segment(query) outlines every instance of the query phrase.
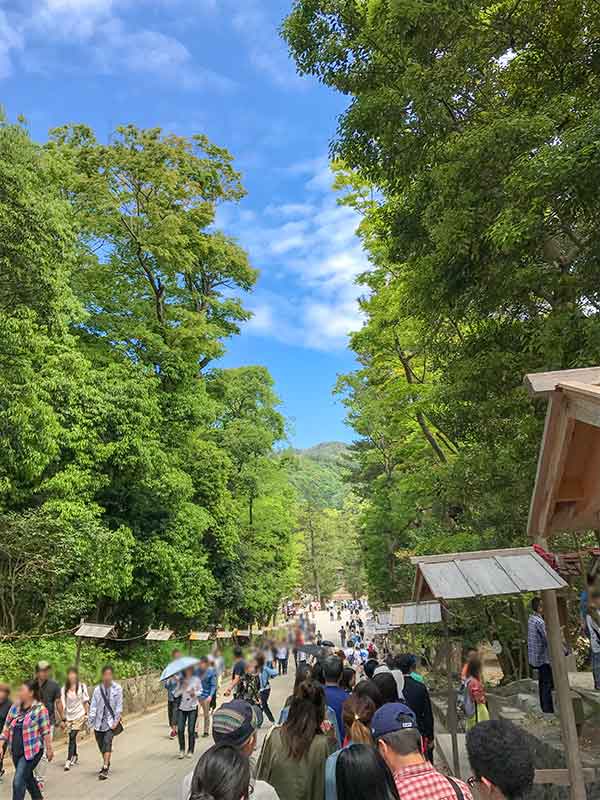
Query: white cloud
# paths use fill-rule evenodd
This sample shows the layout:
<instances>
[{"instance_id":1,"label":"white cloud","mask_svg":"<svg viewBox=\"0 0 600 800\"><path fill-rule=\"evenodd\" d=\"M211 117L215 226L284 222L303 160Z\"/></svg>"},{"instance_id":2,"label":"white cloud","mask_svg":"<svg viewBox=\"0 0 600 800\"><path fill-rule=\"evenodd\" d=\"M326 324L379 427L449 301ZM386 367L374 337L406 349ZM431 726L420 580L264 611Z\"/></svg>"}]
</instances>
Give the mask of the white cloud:
<instances>
[{"instance_id":1,"label":"white cloud","mask_svg":"<svg viewBox=\"0 0 600 800\"><path fill-rule=\"evenodd\" d=\"M52 46L59 43L84 49L85 58L83 68L108 73L122 72L147 73L186 89L211 89L217 91L229 91L237 85L232 79L206 68L196 65L188 48L176 38L161 31L153 30L128 22L127 12L145 3L150 9L158 0L33 0L27 11L16 16L20 46L29 48L29 57L24 66L30 69L32 63L38 71L52 61ZM9 72L10 48L17 46L4 37L2 12L0 12L0 78ZM218 7L215 0L201 0L201 9L214 10ZM179 5L182 0L160 0L165 5Z\"/></svg>"},{"instance_id":2,"label":"white cloud","mask_svg":"<svg viewBox=\"0 0 600 800\"><path fill-rule=\"evenodd\" d=\"M0 9L0 79L8 77L12 74L13 68L12 56L14 51L22 49L23 45L23 39L22 35L18 30L9 20L5 12Z\"/></svg>"},{"instance_id":3,"label":"white cloud","mask_svg":"<svg viewBox=\"0 0 600 800\"><path fill-rule=\"evenodd\" d=\"M268 77L274 84L286 89L298 89L304 85L304 79L297 74L284 44L279 36L276 24L271 20L258 0L244 0L240 4L239 0L222 0L232 12L232 25L244 41L246 45L249 60L256 69Z\"/></svg>"},{"instance_id":4,"label":"white cloud","mask_svg":"<svg viewBox=\"0 0 600 800\"><path fill-rule=\"evenodd\" d=\"M301 167L294 165L287 172L308 177L304 189L310 200L278 205L271 203L249 223L244 221L240 212L231 208L218 215L217 225L234 234L249 251L252 263L260 269L263 277L250 303L256 318L246 327L249 334L271 336L283 342L320 350L335 350L346 346L349 333L360 328L362 323L357 301L359 290L355 283L356 277L368 267L368 261L355 232L360 218L352 209L337 205L335 195L329 190L332 180L331 172L327 181L323 179L323 159L315 159ZM266 278L271 288L264 289Z\"/></svg>"}]
</instances>

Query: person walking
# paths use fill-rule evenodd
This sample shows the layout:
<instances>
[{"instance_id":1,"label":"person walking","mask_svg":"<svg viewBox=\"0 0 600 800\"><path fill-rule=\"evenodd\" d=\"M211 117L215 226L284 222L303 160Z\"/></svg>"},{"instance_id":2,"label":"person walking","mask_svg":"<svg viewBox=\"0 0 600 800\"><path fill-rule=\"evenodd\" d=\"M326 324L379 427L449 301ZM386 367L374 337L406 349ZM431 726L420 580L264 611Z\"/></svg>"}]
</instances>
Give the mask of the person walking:
<instances>
[{"instance_id":1,"label":"person walking","mask_svg":"<svg viewBox=\"0 0 600 800\"><path fill-rule=\"evenodd\" d=\"M370 745L358 743L346 747L329 757L326 767L326 785L325 800L400 800L393 775L387 764L379 752Z\"/></svg>"},{"instance_id":2,"label":"person walking","mask_svg":"<svg viewBox=\"0 0 600 800\"><path fill-rule=\"evenodd\" d=\"M594 589L589 593L587 612L585 620L587 632L590 640L591 660L592 669L594 680L594 688L600 691L600 590Z\"/></svg>"},{"instance_id":3,"label":"person walking","mask_svg":"<svg viewBox=\"0 0 600 800\"><path fill-rule=\"evenodd\" d=\"M413 660L411 654L406 654L399 657L395 663L402 672L404 679L403 694L405 703L415 714L419 730L423 740L425 755L433 763L434 737L434 719L429 692L425 684L415 680L410 674L413 668Z\"/></svg>"},{"instance_id":4,"label":"person walking","mask_svg":"<svg viewBox=\"0 0 600 800\"><path fill-rule=\"evenodd\" d=\"M375 703L367 696L361 696L353 694L348 697L343 705L343 719L346 735L343 744L344 747L351 743L358 743L372 745L373 741L371 733L371 721L377 709Z\"/></svg>"},{"instance_id":5,"label":"person walking","mask_svg":"<svg viewBox=\"0 0 600 800\"><path fill-rule=\"evenodd\" d=\"M201 755L192 776L190 800L246 800L250 797L250 783L251 779L249 759L240 749L226 743L214 745Z\"/></svg>"},{"instance_id":6,"label":"person walking","mask_svg":"<svg viewBox=\"0 0 600 800\"><path fill-rule=\"evenodd\" d=\"M102 757L103 763L98 775L99 780L108 780L110 770L114 738L120 734L123 730L121 719L123 710L123 694L122 687L114 681L114 672L112 666L106 664L102 670L102 681L94 690L89 709L89 727L93 729L97 745Z\"/></svg>"},{"instance_id":7,"label":"person walking","mask_svg":"<svg viewBox=\"0 0 600 800\"><path fill-rule=\"evenodd\" d=\"M486 702L485 690L481 676L481 663L479 659L472 658L468 663L467 672L465 680L466 695L465 698L465 715L466 719L465 726L466 732L475 727L480 722L489 720L489 714Z\"/></svg>"},{"instance_id":8,"label":"person walking","mask_svg":"<svg viewBox=\"0 0 600 800\"><path fill-rule=\"evenodd\" d=\"M55 727L57 723L57 710L60 719L60 703L61 687L51 676L52 668L48 661L41 661L36 665L35 676L38 683L41 702L46 706L50 722L51 730L51 737L54 738ZM41 791L44 792L48 761L45 751L35 770L35 776Z\"/></svg>"},{"instance_id":9,"label":"person walking","mask_svg":"<svg viewBox=\"0 0 600 800\"><path fill-rule=\"evenodd\" d=\"M278 667L278 675L287 675L288 667L289 651L286 643L283 641L279 643L276 652Z\"/></svg>"},{"instance_id":10,"label":"person walking","mask_svg":"<svg viewBox=\"0 0 600 800\"><path fill-rule=\"evenodd\" d=\"M203 713L204 721L203 736L208 738L210 727L210 709L212 701L217 689L217 682L215 670L211 666L207 656L201 656L199 667L195 674L201 680L201 692L198 699L198 705ZM196 723L198 726L198 719Z\"/></svg>"},{"instance_id":11,"label":"person walking","mask_svg":"<svg viewBox=\"0 0 600 800\"><path fill-rule=\"evenodd\" d=\"M333 709L336 717L338 731L340 739L340 743L344 740L345 734L342 707L348 696L345 690L341 688L339 684L343 673L343 661L337 656L333 655L327 657L322 664L325 683L325 693L326 703L329 708Z\"/></svg>"},{"instance_id":12,"label":"person walking","mask_svg":"<svg viewBox=\"0 0 600 800\"><path fill-rule=\"evenodd\" d=\"M44 753L48 762L52 761L54 756L50 721L48 711L41 698L38 680L25 682L20 688L17 702L8 711L0 737L0 745L7 744L10 751L15 770L12 789L12 800L24 800L27 792L33 800L43 800L43 795L34 774L35 769L39 764Z\"/></svg>"},{"instance_id":13,"label":"person walking","mask_svg":"<svg viewBox=\"0 0 600 800\"><path fill-rule=\"evenodd\" d=\"M323 800L325 785L325 766L327 758L337 746L324 729L326 711L324 690L314 682L306 681L298 687L292 699L287 720L282 726L271 728L270 733L263 743L257 774L259 779L267 781L274 787L281 800Z\"/></svg>"},{"instance_id":14,"label":"person walking","mask_svg":"<svg viewBox=\"0 0 600 800\"><path fill-rule=\"evenodd\" d=\"M252 800L278 800L278 796L274 788L264 781L256 780L253 767L252 755L256 749L257 741L257 732L261 721L258 709L245 701L235 700L222 706L216 710L213 716L212 734L215 744L227 744L237 748L250 759L251 775L251 788ZM190 800L191 786L194 773L189 773L183 780L179 788L177 800Z\"/></svg>"},{"instance_id":15,"label":"person walking","mask_svg":"<svg viewBox=\"0 0 600 800\"><path fill-rule=\"evenodd\" d=\"M164 686L167 692L167 708L168 722L170 731L169 735L171 739L177 738L178 712L180 698L175 697L173 693L178 684L178 679L176 675L164 682ZM174 649L171 654L171 661L174 661L182 657L182 652L178 649Z\"/></svg>"},{"instance_id":16,"label":"person walking","mask_svg":"<svg viewBox=\"0 0 600 800\"><path fill-rule=\"evenodd\" d=\"M260 705L263 712L271 723L274 723L274 717L268 703L271 691L270 684L270 679L278 676L278 673L273 667L266 663L263 653L257 655L256 659L260 683Z\"/></svg>"},{"instance_id":17,"label":"person walking","mask_svg":"<svg viewBox=\"0 0 600 800\"><path fill-rule=\"evenodd\" d=\"M232 670L232 680L230 685L224 692L225 696L229 696L233 691L235 698L237 690L237 686L243 676L246 672L246 662L244 658L243 651L240 647L236 646L233 651L234 658Z\"/></svg>"},{"instance_id":18,"label":"person walking","mask_svg":"<svg viewBox=\"0 0 600 800\"><path fill-rule=\"evenodd\" d=\"M3 731L5 722L9 711L12 706L12 702L10 698L10 686L5 683L0 683L0 733ZM5 741L0 743L0 781L5 773L4 764L4 757L6 752L7 744Z\"/></svg>"},{"instance_id":19,"label":"person walking","mask_svg":"<svg viewBox=\"0 0 600 800\"><path fill-rule=\"evenodd\" d=\"M429 800L473 800L471 792L467 784L438 772L423 754L423 743L415 714L406 704L385 704L374 714L371 725L372 733L376 746L392 772L399 795L406 800L415 800L420 797Z\"/></svg>"},{"instance_id":20,"label":"person walking","mask_svg":"<svg viewBox=\"0 0 600 800\"><path fill-rule=\"evenodd\" d=\"M199 699L202 693L202 682L194 673L194 667L188 667L179 678L177 686L174 690L174 695L180 699L178 720L179 759L187 758L192 758L195 749L196 725L198 714ZM186 727L188 736L188 744L186 753Z\"/></svg>"},{"instance_id":21,"label":"person walking","mask_svg":"<svg viewBox=\"0 0 600 800\"><path fill-rule=\"evenodd\" d=\"M61 691L61 702L63 719L62 727L68 737L68 753L63 771L68 771L78 762L77 737L86 724L90 704L88 692L86 685L80 682L77 668L71 667L68 671L65 685Z\"/></svg>"},{"instance_id":22,"label":"person walking","mask_svg":"<svg viewBox=\"0 0 600 800\"><path fill-rule=\"evenodd\" d=\"M538 683L540 704L541 710L545 713L554 713L554 706L552 694L554 686L552 669L549 654L549 649L545 622L543 616L543 607L541 598L535 596L531 602L532 612L528 620L528 658L530 667L538 672Z\"/></svg>"},{"instance_id":23,"label":"person walking","mask_svg":"<svg viewBox=\"0 0 600 800\"><path fill-rule=\"evenodd\" d=\"M213 667L215 671L216 679L216 689L211 704L211 710L213 711L216 709L217 697L225 669L225 662L222 654L218 647L215 647L213 653Z\"/></svg>"},{"instance_id":24,"label":"person walking","mask_svg":"<svg viewBox=\"0 0 600 800\"><path fill-rule=\"evenodd\" d=\"M344 649L346 644L346 629L343 625L339 630L339 633L341 644L342 649Z\"/></svg>"}]
</instances>

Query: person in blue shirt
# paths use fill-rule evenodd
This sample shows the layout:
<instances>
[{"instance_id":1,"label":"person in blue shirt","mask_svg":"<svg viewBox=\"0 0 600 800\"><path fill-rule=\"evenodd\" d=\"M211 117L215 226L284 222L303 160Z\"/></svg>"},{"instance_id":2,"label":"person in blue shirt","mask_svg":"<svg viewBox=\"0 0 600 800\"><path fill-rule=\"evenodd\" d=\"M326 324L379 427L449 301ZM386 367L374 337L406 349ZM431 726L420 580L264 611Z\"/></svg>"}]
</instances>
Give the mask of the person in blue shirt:
<instances>
[{"instance_id":1,"label":"person in blue shirt","mask_svg":"<svg viewBox=\"0 0 600 800\"><path fill-rule=\"evenodd\" d=\"M339 686L343 671L343 662L338 656L332 655L324 659L322 663L323 672L325 680L325 694L327 706L331 707L335 713L341 739L343 742L345 735L342 710L343 704L348 697L346 691Z\"/></svg>"},{"instance_id":2,"label":"person in blue shirt","mask_svg":"<svg viewBox=\"0 0 600 800\"><path fill-rule=\"evenodd\" d=\"M195 672L195 676L200 679L202 686L202 691L198 699L198 706L202 709L204 720L204 727L203 736L208 738L210 726L210 706L214 695L217 689L217 678L215 670L211 667L207 656L201 656L198 668Z\"/></svg>"},{"instance_id":3,"label":"person in blue shirt","mask_svg":"<svg viewBox=\"0 0 600 800\"><path fill-rule=\"evenodd\" d=\"M276 669L266 662L264 654L260 653L256 657L256 662L260 678L260 703L263 711L271 723L274 723L274 717L268 703L271 691L270 684L270 679L277 677L278 673Z\"/></svg>"}]
</instances>

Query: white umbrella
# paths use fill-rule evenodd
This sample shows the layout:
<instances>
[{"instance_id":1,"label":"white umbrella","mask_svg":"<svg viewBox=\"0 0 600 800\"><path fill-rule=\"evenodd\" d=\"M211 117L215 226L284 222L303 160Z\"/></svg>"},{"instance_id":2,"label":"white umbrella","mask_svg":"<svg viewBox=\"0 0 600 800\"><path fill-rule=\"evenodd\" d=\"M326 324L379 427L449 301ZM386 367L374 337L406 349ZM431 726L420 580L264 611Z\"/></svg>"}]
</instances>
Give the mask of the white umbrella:
<instances>
[{"instance_id":1,"label":"white umbrella","mask_svg":"<svg viewBox=\"0 0 600 800\"><path fill-rule=\"evenodd\" d=\"M160 681L164 681L185 670L190 667L193 667L199 664L199 659L187 656L176 659L166 666L160 677Z\"/></svg>"}]
</instances>

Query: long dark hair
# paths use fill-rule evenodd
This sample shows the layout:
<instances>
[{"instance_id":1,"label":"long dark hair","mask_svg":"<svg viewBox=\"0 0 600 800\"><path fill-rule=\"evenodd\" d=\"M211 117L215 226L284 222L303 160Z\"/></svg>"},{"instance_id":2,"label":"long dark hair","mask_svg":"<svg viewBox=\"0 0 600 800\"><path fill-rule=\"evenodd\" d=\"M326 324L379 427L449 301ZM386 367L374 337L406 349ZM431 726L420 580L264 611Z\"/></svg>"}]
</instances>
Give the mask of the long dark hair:
<instances>
[{"instance_id":1,"label":"long dark hair","mask_svg":"<svg viewBox=\"0 0 600 800\"><path fill-rule=\"evenodd\" d=\"M315 736L321 733L321 726L325 718L326 711L325 696L322 687L313 681L307 680L299 685L296 689L290 705L288 717L281 729L281 737L287 748L289 757L295 760L301 760L309 750Z\"/></svg>"},{"instance_id":2,"label":"long dark hair","mask_svg":"<svg viewBox=\"0 0 600 800\"><path fill-rule=\"evenodd\" d=\"M466 673L468 677L472 677L477 679L481 679L481 671L482 667L481 662L479 658L475 658L468 661L466 667L467 665Z\"/></svg>"},{"instance_id":3,"label":"long dark hair","mask_svg":"<svg viewBox=\"0 0 600 800\"><path fill-rule=\"evenodd\" d=\"M78 669L74 667L70 667L67 672L65 680L64 690L65 696L65 702L69 689L70 691L69 675L74 672L76 676L75 689L75 693L78 694L80 685Z\"/></svg>"},{"instance_id":4,"label":"long dark hair","mask_svg":"<svg viewBox=\"0 0 600 800\"><path fill-rule=\"evenodd\" d=\"M203 753L196 765L192 778L190 800L240 800L249 796L249 789L251 777L249 759L241 750L227 743L221 743L213 746Z\"/></svg>"},{"instance_id":5,"label":"long dark hair","mask_svg":"<svg viewBox=\"0 0 600 800\"><path fill-rule=\"evenodd\" d=\"M391 703L398 703L399 701L398 691L396 681L391 672L381 672L374 676L372 680L380 691L384 704Z\"/></svg>"},{"instance_id":6,"label":"long dark hair","mask_svg":"<svg viewBox=\"0 0 600 800\"><path fill-rule=\"evenodd\" d=\"M336 764L336 786L337 800L400 800L398 792L392 773L378 750L371 746L364 744L356 744L342 750L339 755Z\"/></svg>"},{"instance_id":7,"label":"long dark hair","mask_svg":"<svg viewBox=\"0 0 600 800\"><path fill-rule=\"evenodd\" d=\"M298 664L296 671L293 694L295 694L298 687L307 680L311 678L311 668L307 662L303 661Z\"/></svg>"},{"instance_id":8,"label":"long dark hair","mask_svg":"<svg viewBox=\"0 0 600 800\"><path fill-rule=\"evenodd\" d=\"M374 703L377 709L381 707L384 703L384 701L380 690L375 682L371 679L364 679L355 684L353 691L354 694L360 697L369 697Z\"/></svg>"}]
</instances>

